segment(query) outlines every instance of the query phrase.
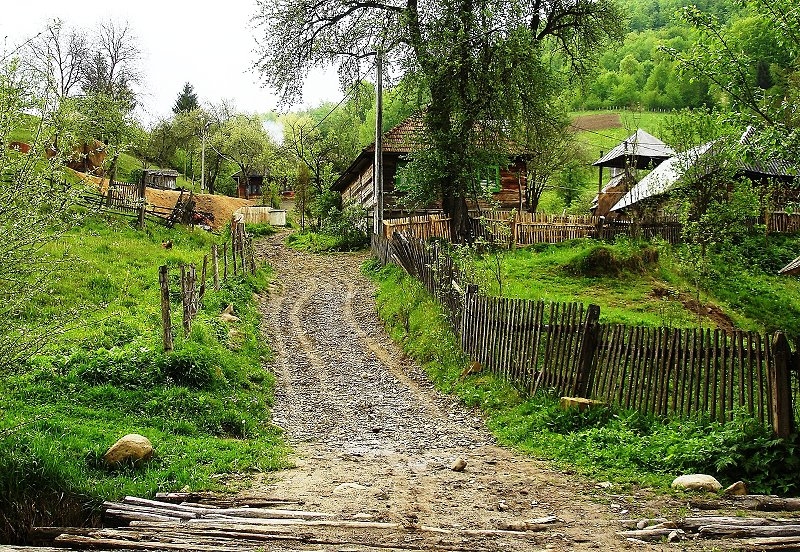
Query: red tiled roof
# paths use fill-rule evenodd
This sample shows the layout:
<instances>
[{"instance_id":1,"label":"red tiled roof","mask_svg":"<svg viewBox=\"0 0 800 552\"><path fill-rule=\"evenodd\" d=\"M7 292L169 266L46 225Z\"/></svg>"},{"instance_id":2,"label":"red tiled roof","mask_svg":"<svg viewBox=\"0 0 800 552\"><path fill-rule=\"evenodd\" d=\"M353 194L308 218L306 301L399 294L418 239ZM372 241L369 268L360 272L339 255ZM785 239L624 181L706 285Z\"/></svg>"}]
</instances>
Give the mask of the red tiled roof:
<instances>
[{"instance_id":1,"label":"red tiled roof","mask_svg":"<svg viewBox=\"0 0 800 552\"><path fill-rule=\"evenodd\" d=\"M410 153L420 149L424 124L422 113L411 116L388 131L383 136L383 151L386 153ZM374 152L375 146L374 142L363 151Z\"/></svg>"}]
</instances>

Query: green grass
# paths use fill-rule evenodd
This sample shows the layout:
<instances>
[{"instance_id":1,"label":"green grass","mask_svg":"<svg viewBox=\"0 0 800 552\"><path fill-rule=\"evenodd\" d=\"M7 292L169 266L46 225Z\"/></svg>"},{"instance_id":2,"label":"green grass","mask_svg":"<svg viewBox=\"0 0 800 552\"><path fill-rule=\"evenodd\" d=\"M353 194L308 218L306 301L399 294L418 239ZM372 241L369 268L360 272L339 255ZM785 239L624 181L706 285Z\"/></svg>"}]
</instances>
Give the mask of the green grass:
<instances>
[{"instance_id":1,"label":"green grass","mask_svg":"<svg viewBox=\"0 0 800 552\"><path fill-rule=\"evenodd\" d=\"M228 280L219 291L207 290L190 336L184 337L180 326L179 265L186 263L202 264L202 258L217 238L205 232L149 226L141 233L121 219L92 217L50 247L55 256L67 255L68 269L28 306L23 318L33 321L66 316L67 332L57 336L40 355L0 379L0 488L4 489L0 513L13 501L35 500L55 492L77 496L90 504L127 495L151 496L158 491L222 488L219 475L275 470L287 466L287 450L279 430L269 423L274 378L262 365L271 353L258 332L259 315L252 295L265 289L272 273L264 266L255 275ZM134 432L147 436L154 443L155 459L140 468L107 469L99 457L121 436ZM176 337L175 352L166 354L162 351L160 295L157 267L164 263L170 268L173 330ZM229 325L218 320L218 314L230 303L242 321ZM171 250L160 245L171 239Z\"/></svg>"},{"instance_id":2,"label":"green grass","mask_svg":"<svg viewBox=\"0 0 800 552\"><path fill-rule=\"evenodd\" d=\"M753 492L800 493L800 456L796 455L797 437L786 440L774 439L768 430L758 423L743 417L723 426L703 419L666 421L609 406L590 409L582 413L576 410L564 411L559 408L557 398L544 392L529 398L488 372L464 378L459 377L468 363L440 307L421 286L392 265L379 269L373 260L364 268L378 283L377 303L380 315L393 339L425 369L438 389L459 397L464 404L481 409L488 425L500 442L537 457L550 460L563 469L623 485L647 485L667 492L672 478L683 473L700 472L715 475L726 485L742 478Z\"/></svg>"},{"instance_id":3,"label":"green grass","mask_svg":"<svg viewBox=\"0 0 800 552\"><path fill-rule=\"evenodd\" d=\"M771 333L781 329L791 338L800 337L800 283L797 278L777 276L777 271L800 252L800 236L770 236L766 244L764 236L752 236L740 245L726 245L710 251L702 269L684 262L689 254L684 246L673 247L662 242L655 245L622 239L613 244L603 244L593 240L575 240L554 245L541 244L509 251L475 256L469 266L474 280L491 295L500 295L496 264L499 256L502 296L547 301L593 303L601 307L601 322L676 328L715 327L707 317L700 317L684 305L690 300L699 299L702 304L718 308L727 315L736 328Z\"/></svg>"}]
</instances>

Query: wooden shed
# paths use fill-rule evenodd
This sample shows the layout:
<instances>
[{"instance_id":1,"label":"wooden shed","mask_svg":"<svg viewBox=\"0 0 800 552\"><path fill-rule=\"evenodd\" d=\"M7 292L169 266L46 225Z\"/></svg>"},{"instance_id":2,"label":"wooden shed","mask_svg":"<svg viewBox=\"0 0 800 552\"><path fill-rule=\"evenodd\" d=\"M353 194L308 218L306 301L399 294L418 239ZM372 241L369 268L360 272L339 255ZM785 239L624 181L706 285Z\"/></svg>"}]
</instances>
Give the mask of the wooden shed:
<instances>
[{"instance_id":1,"label":"wooden shed","mask_svg":"<svg viewBox=\"0 0 800 552\"><path fill-rule=\"evenodd\" d=\"M177 177L181 174L177 171L168 169L142 169L142 176L145 186L151 188L173 190L177 188Z\"/></svg>"},{"instance_id":2,"label":"wooden shed","mask_svg":"<svg viewBox=\"0 0 800 552\"><path fill-rule=\"evenodd\" d=\"M237 181L237 194L239 198L246 199L260 198L263 193L263 187L265 179L265 175L260 173L248 175L246 179L243 174L240 170L231 177Z\"/></svg>"},{"instance_id":3,"label":"wooden shed","mask_svg":"<svg viewBox=\"0 0 800 552\"><path fill-rule=\"evenodd\" d=\"M403 208L399 203L401 192L397 191L396 187L401 176L398 172L407 162L408 155L423 148L423 120L421 115L413 115L383 135L383 145L384 219L441 210L441 204L437 201L413 212ZM364 149L334 183L330 189L340 192L344 202L353 200L364 206L370 213L374 213L375 205L373 178L373 168L375 149L374 143ZM492 191L492 197L502 208L509 209L513 208L521 209L525 196L526 174L526 164L522 156L510 156L508 166L502 167L495 166L485 168L485 186ZM471 208L486 208L487 204L476 205L472 201Z\"/></svg>"}]
</instances>

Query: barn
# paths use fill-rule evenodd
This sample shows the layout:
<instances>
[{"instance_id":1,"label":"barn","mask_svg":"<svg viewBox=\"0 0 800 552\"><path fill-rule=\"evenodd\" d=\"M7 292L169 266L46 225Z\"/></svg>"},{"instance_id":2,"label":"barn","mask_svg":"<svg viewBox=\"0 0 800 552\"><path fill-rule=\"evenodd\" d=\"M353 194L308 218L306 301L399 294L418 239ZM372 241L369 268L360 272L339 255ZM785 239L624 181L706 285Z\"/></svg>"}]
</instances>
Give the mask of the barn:
<instances>
[{"instance_id":1,"label":"barn","mask_svg":"<svg viewBox=\"0 0 800 552\"><path fill-rule=\"evenodd\" d=\"M383 134L383 181L384 185L383 208L383 219L441 211L441 205L436 202L417 209L410 210L401 204L402 193L397 190L397 185L403 177L399 170L408 162L409 155L423 148L423 118L419 115L414 115ZM522 210L525 195L526 175L526 164L523 156L510 156L508 167L495 166L487 167L484 176L486 185L491 191L492 200L501 208ZM375 147L374 143L364 149L332 185L331 189L341 193L344 202L353 201L361 204L372 214L375 208L373 169ZM469 208L488 209L488 203L481 201L479 205L472 203Z\"/></svg>"}]
</instances>

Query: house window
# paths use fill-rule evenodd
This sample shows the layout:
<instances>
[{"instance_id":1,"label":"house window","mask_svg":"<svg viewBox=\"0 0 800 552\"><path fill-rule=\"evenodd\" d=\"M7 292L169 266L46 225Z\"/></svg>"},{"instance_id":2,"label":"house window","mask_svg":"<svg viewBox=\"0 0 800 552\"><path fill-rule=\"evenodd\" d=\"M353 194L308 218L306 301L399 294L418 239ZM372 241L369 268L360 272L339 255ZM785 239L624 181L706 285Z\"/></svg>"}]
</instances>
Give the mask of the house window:
<instances>
[{"instance_id":1,"label":"house window","mask_svg":"<svg viewBox=\"0 0 800 552\"><path fill-rule=\"evenodd\" d=\"M394 185L395 189L402 188L407 184L407 180L404 169L408 164L408 160L397 160L394 181Z\"/></svg>"},{"instance_id":2,"label":"house window","mask_svg":"<svg viewBox=\"0 0 800 552\"><path fill-rule=\"evenodd\" d=\"M479 191L482 193L487 195L497 193L501 191L500 169L498 165L492 165L484 168L479 177Z\"/></svg>"}]
</instances>

